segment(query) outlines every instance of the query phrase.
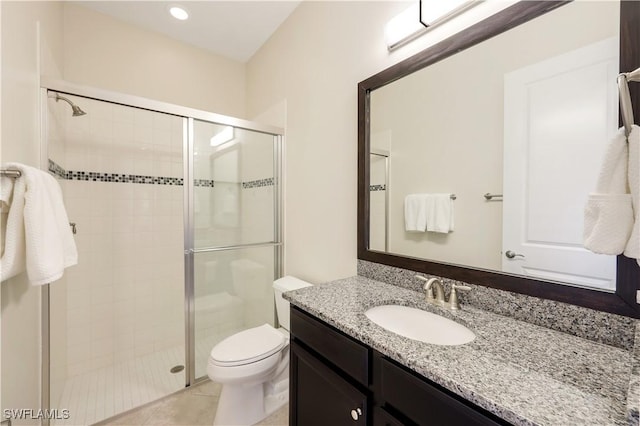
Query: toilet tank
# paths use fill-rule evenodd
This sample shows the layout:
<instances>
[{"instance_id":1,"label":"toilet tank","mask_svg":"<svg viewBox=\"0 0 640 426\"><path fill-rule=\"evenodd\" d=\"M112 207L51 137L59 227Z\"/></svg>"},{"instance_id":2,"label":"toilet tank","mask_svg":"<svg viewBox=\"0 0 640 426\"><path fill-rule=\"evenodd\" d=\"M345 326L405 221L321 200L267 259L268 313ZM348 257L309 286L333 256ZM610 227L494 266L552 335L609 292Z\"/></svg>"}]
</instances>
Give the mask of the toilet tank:
<instances>
[{"instance_id":1,"label":"toilet tank","mask_svg":"<svg viewBox=\"0 0 640 426\"><path fill-rule=\"evenodd\" d=\"M280 326L290 331L290 314L289 310L290 306L289 302L282 297L282 293L289 291L311 286L312 284L292 276L286 276L277 280L273 284L277 315Z\"/></svg>"}]
</instances>

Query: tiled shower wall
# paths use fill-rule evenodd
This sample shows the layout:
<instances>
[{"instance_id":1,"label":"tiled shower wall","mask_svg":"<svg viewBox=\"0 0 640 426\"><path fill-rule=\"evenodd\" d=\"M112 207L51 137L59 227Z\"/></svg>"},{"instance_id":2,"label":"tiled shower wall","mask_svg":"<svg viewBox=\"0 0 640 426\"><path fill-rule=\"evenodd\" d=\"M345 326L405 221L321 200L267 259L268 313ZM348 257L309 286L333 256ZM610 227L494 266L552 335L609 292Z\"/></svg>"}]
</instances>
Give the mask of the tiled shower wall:
<instances>
[{"instance_id":1,"label":"tiled shower wall","mask_svg":"<svg viewBox=\"0 0 640 426\"><path fill-rule=\"evenodd\" d=\"M184 345L183 197L181 182L183 163L182 158L183 120L178 117L70 96L88 115L73 118L68 110L60 123L64 142L64 155L58 150L49 150L50 159L59 164L58 175L63 178L65 201L70 220L77 225L76 241L79 254L79 264L66 272L66 373L72 376L169 347ZM49 110L65 109L50 99Z\"/></svg>"}]
</instances>

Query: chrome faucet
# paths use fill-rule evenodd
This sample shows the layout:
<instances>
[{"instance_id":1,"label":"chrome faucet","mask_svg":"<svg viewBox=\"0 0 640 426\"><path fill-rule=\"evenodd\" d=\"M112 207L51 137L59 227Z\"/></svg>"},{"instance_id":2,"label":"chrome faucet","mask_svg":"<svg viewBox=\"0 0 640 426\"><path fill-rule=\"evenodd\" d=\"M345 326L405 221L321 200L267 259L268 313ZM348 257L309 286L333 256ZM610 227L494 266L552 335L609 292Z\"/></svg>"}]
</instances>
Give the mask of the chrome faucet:
<instances>
[{"instance_id":1,"label":"chrome faucet","mask_svg":"<svg viewBox=\"0 0 640 426\"><path fill-rule=\"evenodd\" d=\"M451 292L448 303L446 300L442 283L438 278L434 278L428 279L422 276L416 275L415 277L426 282L424 286L426 301L431 304L448 308L452 310L459 310L460 306L457 291L467 291L472 289L470 287L453 283L451 288ZM434 294L434 288L435 290L435 297Z\"/></svg>"},{"instance_id":2,"label":"chrome faucet","mask_svg":"<svg viewBox=\"0 0 640 426\"><path fill-rule=\"evenodd\" d=\"M446 302L444 294L444 289L441 281L436 278L430 278L423 287L426 292L426 296L427 302L441 306L444 306ZM434 288L435 290L435 298L434 295Z\"/></svg>"}]
</instances>

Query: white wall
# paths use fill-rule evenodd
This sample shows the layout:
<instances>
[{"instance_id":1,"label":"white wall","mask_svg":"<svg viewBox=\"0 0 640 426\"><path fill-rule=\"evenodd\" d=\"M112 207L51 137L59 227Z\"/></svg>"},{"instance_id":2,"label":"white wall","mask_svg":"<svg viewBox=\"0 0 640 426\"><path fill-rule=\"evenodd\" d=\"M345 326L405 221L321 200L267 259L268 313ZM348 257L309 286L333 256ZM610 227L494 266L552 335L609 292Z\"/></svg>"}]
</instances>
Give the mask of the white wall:
<instances>
[{"instance_id":1,"label":"white wall","mask_svg":"<svg viewBox=\"0 0 640 426\"><path fill-rule=\"evenodd\" d=\"M1 42L2 62L1 162L17 161L36 167L40 166L39 103L39 76L41 72L59 78L62 60L62 6L57 2L14 2L2 1L0 5L2 12ZM1 314L2 320L1 367L2 408L38 408L40 400L40 287L30 287L24 274L1 283L2 303ZM38 22L40 26L40 37L38 37Z\"/></svg>"},{"instance_id":2,"label":"white wall","mask_svg":"<svg viewBox=\"0 0 640 426\"><path fill-rule=\"evenodd\" d=\"M460 19L437 28L413 43L391 53L385 48L383 28L386 22L409 6L410 2L303 2L247 64L247 117L268 118L273 125L286 125L286 175L285 180L286 202L285 212L286 234L285 240L286 272L316 283L356 274L357 175L357 83L484 17L508 6L510 2L499 2L476 7ZM273 110L287 116L274 117Z\"/></svg>"},{"instance_id":3,"label":"white wall","mask_svg":"<svg viewBox=\"0 0 640 426\"><path fill-rule=\"evenodd\" d=\"M245 67L242 63L224 58L174 40L163 35L139 28L92 10L68 2L64 3L64 76L67 81L108 90L140 96L152 99L238 117L245 117Z\"/></svg>"}]
</instances>

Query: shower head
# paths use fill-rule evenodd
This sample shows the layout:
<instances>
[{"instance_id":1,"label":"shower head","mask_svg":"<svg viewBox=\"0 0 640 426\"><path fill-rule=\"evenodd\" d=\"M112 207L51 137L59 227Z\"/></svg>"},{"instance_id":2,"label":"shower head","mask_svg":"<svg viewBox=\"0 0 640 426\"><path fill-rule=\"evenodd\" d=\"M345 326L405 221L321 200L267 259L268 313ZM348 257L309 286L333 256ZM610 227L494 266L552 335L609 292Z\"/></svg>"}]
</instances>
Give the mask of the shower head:
<instances>
[{"instance_id":1,"label":"shower head","mask_svg":"<svg viewBox=\"0 0 640 426\"><path fill-rule=\"evenodd\" d=\"M54 98L57 103L60 99L68 103L72 108L72 116L81 116L87 114L80 107L76 105L70 100L69 99L59 95L57 92L52 92L56 94L54 96L50 95L49 96L49 97Z\"/></svg>"},{"instance_id":2,"label":"shower head","mask_svg":"<svg viewBox=\"0 0 640 426\"><path fill-rule=\"evenodd\" d=\"M85 113L81 108L76 105L72 105L72 116L79 116L86 115L86 111Z\"/></svg>"}]
</instances>

